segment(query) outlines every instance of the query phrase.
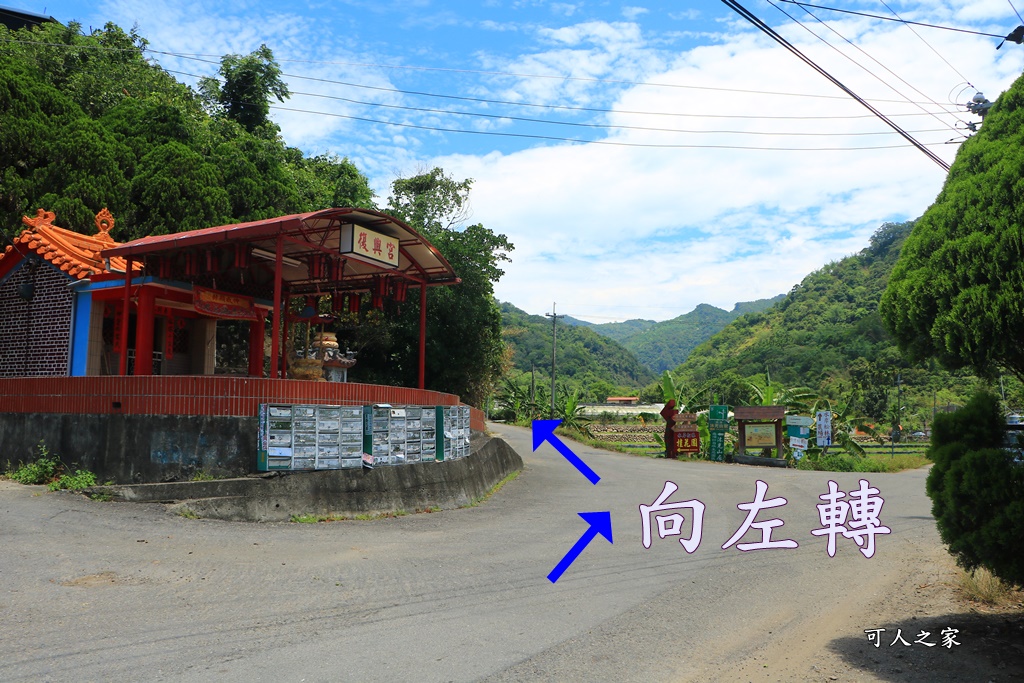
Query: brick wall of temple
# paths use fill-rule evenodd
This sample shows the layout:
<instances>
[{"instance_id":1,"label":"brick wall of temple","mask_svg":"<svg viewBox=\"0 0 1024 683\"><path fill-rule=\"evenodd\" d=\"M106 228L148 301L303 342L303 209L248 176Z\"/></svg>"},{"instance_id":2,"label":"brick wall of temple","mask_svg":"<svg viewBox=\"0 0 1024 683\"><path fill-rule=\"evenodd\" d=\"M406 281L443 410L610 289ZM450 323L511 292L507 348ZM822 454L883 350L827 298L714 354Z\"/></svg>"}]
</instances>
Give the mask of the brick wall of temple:
<instances>
[{"instance_id":1,"label":"brick wall of temple","mask_svg":"<svg viewBox=\"0 0 1024 683\"><path fill-rule=\"evenodd\" d=\"M45 261L33 269L32 264L24 264L0 283L0 377L39 376L67 376L68 368L72 305L72 293L67 286L72 280ZM34 282L34 294L29 301L19 296L19 288L27 282Z\"/></svg>"}]
</instances>

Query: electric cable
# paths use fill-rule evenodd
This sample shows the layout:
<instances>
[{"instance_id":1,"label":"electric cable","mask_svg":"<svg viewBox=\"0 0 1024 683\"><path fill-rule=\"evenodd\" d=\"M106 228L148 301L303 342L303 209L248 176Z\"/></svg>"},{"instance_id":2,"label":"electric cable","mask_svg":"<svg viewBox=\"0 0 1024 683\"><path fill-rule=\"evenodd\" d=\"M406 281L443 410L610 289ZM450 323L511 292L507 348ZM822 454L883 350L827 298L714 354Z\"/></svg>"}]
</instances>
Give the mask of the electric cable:
<instances>
[{"instance_id":1,"label":"electric cable","mask_svg":"<svg viewBox=\"0 0 1024 683\"><path fill-rule=\"evenodd\" d=\"M421 67L342 62L324 62L308 60L274 59L278 61L317 64L361 66L388 68L404 68L427 71L451 71L459 73L472 73L506 75L528 78L532 77L565 80L572 80L645 86L725 92L819 99L846 100L844 96L823 94L793 93L690 85L686 84L651 83L647 82L561 76L520 74L482 71L449 69L438 67ZM219 66L222 62L216 55L205 55L197 56L193 53L182 53L158 50L150 48L118 48L95 45L71 45L41 41L30 41L11 39L0 39L0 43L16 43L78 49L92 49L114 51L135 51L168 56ZM287 73L280 73L285 77L358 87L371 87L351 84L341 81ZM873 102L905 104L905 100L872 99ZM397 91L413 94L418 94L413 91ZM443 95L430 95L437 97L446 97Z\"/></svg>"},{"instance_id":2,"label":"electric cable","mask_svg":"<svg viewBox=\"0 0 1024 683\"><path fill-rule=\"evenodd\" d=\"M750 22L757 28L788 50L802 61L853 98L899 133L905 139L927 156L947 173L950 168L949 164L942 159L877 109L850 89L804 54L773 29L747 10L735 0L721 0L725 4Z\"/></svg>"},{"instance_id":3,"label":"electric cable","mask_svg":"<svg viewBox=\"0 0 1024 683\"><path fill-rule=\"evenodd\" d=\"M705 144L633 143L608 140L593 140L534 134L462 129L383 120L331 112L325 112L273 105L268 105L271 109L324 116L384 125L439 132L544 140L551 141L624 147L667 149L726 149L756 151L861 151L905 148L909 145L881 145L846 147L758 147L737 145ZM925 145L910 137L911 145L925 150ZM939 146L947 143L928 143ZM903 137L908 138L904 130Z\"/></svg>"},{"instance_id":4,"label":"electric cable","mask_svg":"<svg viewBox=\"0 0 1024 683\"><path fill-rule=\"evenodd\" d=\"M919 95L929 100L936 106L941 106L936 102L876 59L859 46L855 44L840 33L836 29L820 19L806 8L802 6L803 11L854 48L880 66ZM774 7L838 53L859 67L871 76L899 95L899 91L883 79L812 31L787 12L775 4L772 0L767 1ZM935 115L936 120L961 135L955 124L950 125ZM909 103L910 98L906 98Z\"/></svg>"},{"instance_id":5,"label":"electric cable","mask_svg":"<svg viewBox=\"0 0 1024 683\"><path fill-rule=\"evenodd\" d=\"M357 100L340 96L293 91L289 95L335 100L363 106L384 108L425 113L432 113L511 121L607 130L637 130L641 131L693 134L752 135L799 137L852 137L896 134L892 130L857 132L789 132L730 130L697 130L580 122L551 120L510 115L440 109ZM166 70L170 73L197 78L203 78L196 74L173 70ZM944 132L944 128L911 131L915 133Z\"/></svg>"},{"instance_id":6,"label":"electric cable","mask_svg":"<svg viewBox=\"0 0 1024 683\"><path fill-rule=\"evenodd\" d=\"M800 6L860 16L870 18L938 29L996 38L1005 38L1000 34L996 34L972 30L919 22L912 21L880 15L801 2L800 0L779 0L779 1Z\"/></svg>"},{"instance_id":7,"label":"electric cable","mask_svg":"<svg viewBox=\"0 0 1024 683\"><path fill-rule=\"evenodd\" d=\"M937 56L959 76L965 82L973 88L975 87L966 76L965 76L957 69L911 26L901 19L903 18L883 0L881 0L882 4L925 44Z\"/></svg>"},{"instance_id":8,"label":"electric cable","mask_svg":"<svg viewBox=\"0 0 1024 683\"><path fill-rule=\"evenodd\" d=\"M1021 15L1017 10L1012 1L1013 0L1008 0L1008 2L1020 21L1024 24L1024 19Z\"/></svg>"}]
</instances>

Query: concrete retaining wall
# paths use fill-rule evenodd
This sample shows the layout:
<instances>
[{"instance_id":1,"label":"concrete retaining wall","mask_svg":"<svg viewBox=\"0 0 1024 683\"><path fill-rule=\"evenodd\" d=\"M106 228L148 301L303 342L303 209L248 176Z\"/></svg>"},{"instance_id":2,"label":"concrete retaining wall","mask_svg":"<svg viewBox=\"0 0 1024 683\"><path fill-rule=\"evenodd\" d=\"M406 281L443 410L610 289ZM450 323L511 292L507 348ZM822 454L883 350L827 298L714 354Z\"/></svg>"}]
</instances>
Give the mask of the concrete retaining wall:
<instances>
[{"instance_id":1,"label":"concrete retaining wall","mask_svg":"<svg viewBox=\"0 0 1024 683\"><path fill-rule=\"evenodd\" d=\"M180 508L202 517L239 521L287 521L293 515L308 514L350 516L404 511L411 512L433 507L452 508L466 505L485 494L507 475L524 467L521 458L506 442L497 438L480 437L475 439L470 457L452 461L413 464L364 470L344 470L274 473L263 476L211 481L129 485L98 488L122 500L145 502L180 502Z\"/></svg>"},{"instance_id":2,"label":"concrete retaining wall","mask_svg":"<svg viewBox=\"0 0 1024 683\"><path fill-rule=\"evenodd\" d=\"M109 415L50 413L0 413L0 472L34 459L40 441L69 467L79 467L94 472L99 480L120 483L132 483L186 480L199 470L217 476L244 476L254 470L257 445L258 420L254 417L167 415Z\"/></svg>"}]
</instances>

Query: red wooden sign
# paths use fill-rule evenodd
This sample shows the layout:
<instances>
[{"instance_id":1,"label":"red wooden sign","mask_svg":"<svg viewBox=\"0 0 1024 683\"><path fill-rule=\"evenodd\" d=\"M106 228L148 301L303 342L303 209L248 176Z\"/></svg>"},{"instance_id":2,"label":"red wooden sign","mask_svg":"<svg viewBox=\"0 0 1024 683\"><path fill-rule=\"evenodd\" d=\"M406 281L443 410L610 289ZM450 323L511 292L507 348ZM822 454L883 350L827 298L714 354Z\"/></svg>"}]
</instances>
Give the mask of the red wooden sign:
<instances>
[{"instance_id":1,"label":"red wooden sign","mask_svg":"<svg viewBox=\"0 0 1024 683\"><path fill-rule=\"evenodd\" d=\"M695 431L680 431L674 433L677 453L692 453L699 452L700 448L700 443L699 432Z\"/></svg>"}]
</instances>

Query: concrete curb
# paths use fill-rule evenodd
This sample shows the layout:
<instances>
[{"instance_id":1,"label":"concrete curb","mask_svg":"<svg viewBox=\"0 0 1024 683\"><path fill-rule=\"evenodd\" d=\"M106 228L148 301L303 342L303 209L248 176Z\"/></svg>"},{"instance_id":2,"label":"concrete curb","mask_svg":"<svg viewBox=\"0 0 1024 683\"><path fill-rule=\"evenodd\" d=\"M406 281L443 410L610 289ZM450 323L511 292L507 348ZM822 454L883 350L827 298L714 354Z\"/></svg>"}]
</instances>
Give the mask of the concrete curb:
<instances>
[{"instance_id":1,"label":"concrete curb","mask_svg":"<svg viewBox=\"0 0 1024 683\"><path fill-rule=\"evenodd\" d=\"M522 458L503 440L496 437L475 438L470 457L451 461L421 463L364 470L333 470L274 473L262 476L208 481L120 485L92 488L91 492L108 494L122 501L177 503L180 511L206 518L237 521L288 521L292 515L310 514L348 516L421 510L436 507L447 509L463 506L484 495L507 475L523 468Z\"/></svg>"}]
</instances>

